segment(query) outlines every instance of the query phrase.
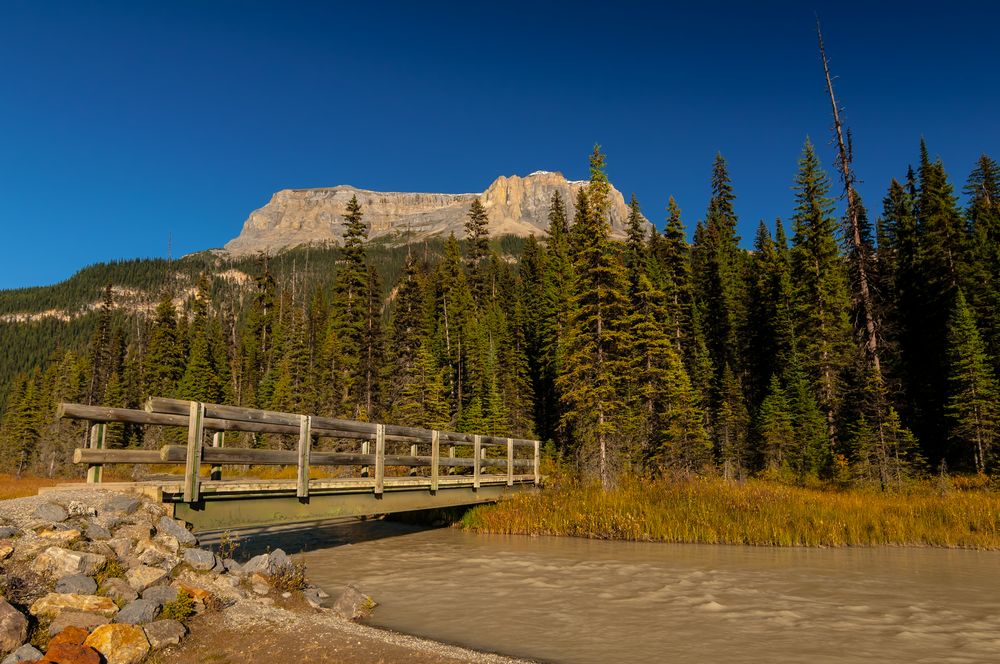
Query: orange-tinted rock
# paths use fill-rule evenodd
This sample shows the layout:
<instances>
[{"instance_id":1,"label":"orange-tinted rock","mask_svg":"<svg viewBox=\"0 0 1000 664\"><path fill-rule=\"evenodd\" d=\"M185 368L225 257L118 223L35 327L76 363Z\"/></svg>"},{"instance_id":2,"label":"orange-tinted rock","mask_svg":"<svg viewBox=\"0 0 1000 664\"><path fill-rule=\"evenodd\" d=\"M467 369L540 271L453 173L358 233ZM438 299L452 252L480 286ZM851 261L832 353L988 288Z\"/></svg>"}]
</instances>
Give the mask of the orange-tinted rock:
<instances>
[{"instance_id":1,"label":"orange-tinted rock","mask_svg":"<svg viewBox=\"0 0 1000 664\"><path fill-rule=\"evenodd\" d=\"M39 662L39 664L101 664L101 659L99 653L92 648L81 644L61 643L49 646L45 655Z\"/></svg>"},{"instance_id":2,"label":"orange-tinted rock","mask_svg":"<svg viewBox=\"0 0 1000 664\"><path fill-rule=\"evenodd\" d=\"M69 626L60 631L60 632L49 640L49 648L57 644L61 644L82 645L88 636L90 631L77 626Z\"/></svg>"}]
</instances>

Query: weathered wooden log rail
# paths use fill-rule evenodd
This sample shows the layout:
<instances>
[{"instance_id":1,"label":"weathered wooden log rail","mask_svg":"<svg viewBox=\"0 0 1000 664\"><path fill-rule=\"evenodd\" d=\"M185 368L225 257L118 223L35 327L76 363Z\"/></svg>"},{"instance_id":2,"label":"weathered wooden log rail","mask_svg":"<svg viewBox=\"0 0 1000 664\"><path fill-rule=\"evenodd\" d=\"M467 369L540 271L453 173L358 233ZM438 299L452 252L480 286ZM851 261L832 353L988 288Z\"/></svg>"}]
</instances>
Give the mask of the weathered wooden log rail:
<instances>
[{"instance_id":1,"label":"weathered wooden log rail","mask_svg":"<svg viewBox=\"0 0 1000 664\"><path fill-rule=\"evenodd\" d=\"M309 478L311 466L361 466L363 482L347 477L356 486L369 486L376 497L383 495L388 480L392 486L429 489L434 494L442 485L457 486L456 477L441 478L441 469L472 469L471 475L463 475L460 482L478 490L482 484L540 484L540 441L469 434L263 410L158 397L148 399L143 410L61 403L58 410L58 417L87 421L88 446L74 451L74 463L88 465L87 482L100 483L104 464L185 464L181 502L195 503L202 499L201 464L211 464L212 485L222 484L222 465L296 465L295 497L308 500L311 484L322 485L323 481ZM166 445L157 450L106 449L108 423L187 428L187 445ZM225 432L267 433L297 436L299 442L294 450L225 447ZM360 452L333 452L314 449L320 438L362 441ZM405 483L385 475L386 467L430 468L429 478L414 479L414 469ZM409 454L388 454L386 444L410 443ZM488 456L487 448L505 448L506 454L499 457ZM457 457L456 448L472 448L472 457ZM487 468L503 469L503 474L485 474ZM212 433L212 446L204 445L207 433ZM517 451L526 449L530 458L518 457ZM430 454L418 454L422 445ZM443 445L448 456L441 455Z\"/></svg>"}]
</instances>

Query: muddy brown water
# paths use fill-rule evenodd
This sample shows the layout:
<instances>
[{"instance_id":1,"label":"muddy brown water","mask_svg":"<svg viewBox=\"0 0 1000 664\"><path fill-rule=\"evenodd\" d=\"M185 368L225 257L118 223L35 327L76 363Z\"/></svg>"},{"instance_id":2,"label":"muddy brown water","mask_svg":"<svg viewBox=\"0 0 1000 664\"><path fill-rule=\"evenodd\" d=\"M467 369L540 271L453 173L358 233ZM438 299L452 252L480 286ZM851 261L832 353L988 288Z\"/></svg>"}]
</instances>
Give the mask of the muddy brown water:
<instances>
[{"instance_id":1,"label":"muddy brown water","mask_svg":"<svg viewBox=\"0 0 1000 664\"><path fill-rule=\"evenodd\" d=\"M597 663L625 661L705 662L1000 662L1000 552L905 548L843 549L795 549L610 542L568 538L477 535L454 529L425 529L389 522L366 522L255 538L255 546L283 546L305 560L311 581L332 590L353 582L380 601L371 624L478 649L552 662Z\"/></svg>"}]
</instances>

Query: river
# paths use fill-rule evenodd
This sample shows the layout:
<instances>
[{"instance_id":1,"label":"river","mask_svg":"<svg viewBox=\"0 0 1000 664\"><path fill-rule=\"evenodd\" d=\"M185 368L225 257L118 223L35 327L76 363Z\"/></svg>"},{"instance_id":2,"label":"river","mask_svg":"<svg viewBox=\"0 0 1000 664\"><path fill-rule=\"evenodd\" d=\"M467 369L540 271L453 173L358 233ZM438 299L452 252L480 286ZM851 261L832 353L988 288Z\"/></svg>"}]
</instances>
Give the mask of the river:
<instances>
[{"instance_id":1,"label":"river","mask_svg":"<svg viewBox=\"0 0 1000 664\"><path fill-rule=\"evenodd\" d=\"M372 624L473 648L550 662L599 663L626 661L704 662L1000 662L1000 553L918 548L816 549L608 542L568 538L475 535L454 529L426 529L388 522L369 522L277 536L274 541L300 552L312 581L332 590L350 581L379 600Z\"/></svg>"}]
</instances>

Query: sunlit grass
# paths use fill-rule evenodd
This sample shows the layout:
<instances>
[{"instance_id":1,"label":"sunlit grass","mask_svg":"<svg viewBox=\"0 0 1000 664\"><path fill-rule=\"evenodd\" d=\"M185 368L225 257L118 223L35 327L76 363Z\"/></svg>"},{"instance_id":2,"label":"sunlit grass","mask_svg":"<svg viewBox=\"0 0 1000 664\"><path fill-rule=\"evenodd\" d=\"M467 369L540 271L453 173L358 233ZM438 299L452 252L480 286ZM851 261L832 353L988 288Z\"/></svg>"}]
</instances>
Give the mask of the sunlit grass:
<instances>
[{"instance_id":1,"label":"sunlit grass","mask_svg":"<svg viewBox=\"0 0 1000 664\"><path fill-rule=\"evenodd\" d=\"M4 500L27 496L32 496L37 494L40 488L52 486L72 481L83 481L81 480L68 480L65 478L42 478L30 476L23 476L19 478L14 475L6 474L0 474L0 500Z\"/></svg>"},{"instance_id":2,"label":"sunlit grass","mask_svg":"<svg viewBox=\"0 0 1000 664\"><path fill-rule=\"evenodd\" d=\"M855 546L900 545L1000 549L1000 494L984 490L939 492L931 483L915 485L903 492L883 492L872 490L821 490L801 488L756 480L738 483L715 478L701 478L686 480L626 480L608 492L593 484L564 481L537 494L520 494L494 505L474 508L462 519L463 527L481 532L538 535L563 535L616 540L791 546Z\"/></svg>"}]
</instances>

